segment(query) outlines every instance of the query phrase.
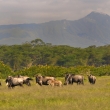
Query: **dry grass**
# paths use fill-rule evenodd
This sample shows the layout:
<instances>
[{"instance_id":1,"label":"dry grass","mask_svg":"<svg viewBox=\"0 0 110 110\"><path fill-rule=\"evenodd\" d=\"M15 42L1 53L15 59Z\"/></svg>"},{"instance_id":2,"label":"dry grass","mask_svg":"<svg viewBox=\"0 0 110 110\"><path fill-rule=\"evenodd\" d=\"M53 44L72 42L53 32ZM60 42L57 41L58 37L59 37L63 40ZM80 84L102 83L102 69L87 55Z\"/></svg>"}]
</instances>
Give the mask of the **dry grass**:
<instances>
[{"instance_id":1,"label":"dry grass","mask_svg":"<svg viewBox=\"0 0 110 110\"><path fill-rule=\"evenodd\" d=\"M86 79L84 87L83 85L76 86L78 85L75 85L77 84L60 87L42 86L41 88L40 86L35 84L35 81L32 81L32 86L30 87L24 86L23 88L21 87L16 87L13 89L8 89L5 85L5 84L4 80L1 80L2 84L2 85L0 88L0 110L110 110L110 77L108 76L104 77L99 77L95 85L90 85Z\"/></svg>"}]
</instances>

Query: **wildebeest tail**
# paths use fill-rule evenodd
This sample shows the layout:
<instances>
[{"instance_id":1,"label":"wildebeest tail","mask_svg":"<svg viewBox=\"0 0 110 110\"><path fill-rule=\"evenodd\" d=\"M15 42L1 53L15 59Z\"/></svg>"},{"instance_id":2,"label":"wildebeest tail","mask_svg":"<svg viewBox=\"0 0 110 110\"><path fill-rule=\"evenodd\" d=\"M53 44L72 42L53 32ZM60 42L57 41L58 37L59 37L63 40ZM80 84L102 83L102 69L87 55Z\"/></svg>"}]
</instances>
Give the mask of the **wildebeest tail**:
<instances>
[{"instance_id":1,"label":"wildebeest tail","mask_svg":"<svg viewBox=\"0 0 110 110\"><path fill-rule=\"evenodd\" d=\"M82 76L82 83L84 86L84 76Z\"/></svg>"},{"instance_id":2,"label":"wildebeest tail","mask_svg":"<svg viewBox=\"0 0 110 110\"><path fill-rule=\"evenodd\" d=\"M34 80L31 78L27 78L27 80Z\"/></svg>"}]
</instances>

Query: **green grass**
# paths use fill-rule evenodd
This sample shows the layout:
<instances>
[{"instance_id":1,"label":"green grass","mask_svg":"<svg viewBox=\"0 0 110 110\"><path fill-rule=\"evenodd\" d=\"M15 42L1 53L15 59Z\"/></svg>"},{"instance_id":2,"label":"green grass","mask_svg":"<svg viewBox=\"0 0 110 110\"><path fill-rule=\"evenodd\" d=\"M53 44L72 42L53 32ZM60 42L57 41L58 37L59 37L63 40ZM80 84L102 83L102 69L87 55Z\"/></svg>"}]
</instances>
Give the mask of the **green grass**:
<instances>
[{"instance_id":1,"label":"green grass","mask_svg":"<svg viewBox=\"0 0 110 110\"><path fill-rule=\"evenodd\" d=\"M110 110L110 78L109 76L106 76L102 77L98 77L95 85L90 85L87 80L87 77L84 85L81 85L77 86L76 84L60 87L42 86L36 85L35 81L36 80L32 81L32 86L30 87L24 85L24 87L16 87L13 89L8 89L5 84L5 81L1 79L2 85L0 88L0 110ZM63 82L63 79L62 78L58 78L61 79Z\"/></svg>"}]
</instances>

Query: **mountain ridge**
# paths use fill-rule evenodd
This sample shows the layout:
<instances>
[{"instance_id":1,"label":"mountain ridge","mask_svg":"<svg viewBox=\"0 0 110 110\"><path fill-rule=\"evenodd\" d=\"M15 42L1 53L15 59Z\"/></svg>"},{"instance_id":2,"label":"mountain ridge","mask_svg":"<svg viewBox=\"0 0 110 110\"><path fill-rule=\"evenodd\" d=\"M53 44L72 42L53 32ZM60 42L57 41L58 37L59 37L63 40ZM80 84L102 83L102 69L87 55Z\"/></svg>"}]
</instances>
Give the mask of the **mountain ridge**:
<instances>
[{"instance_id":1,"label":"mountain ridge","mask_svg":"<svg viewBox=\"0 0 110 110\"><path fill-rule=\"evenodd\" d=\"M91 13L82 18L81 18L78 20L72 21L63 19L63 20L50 21L48 22L36 24L36 23L25 24L27 23L21 24L2 25L0 25L0 43L1 45L6 44L6 45L21 44L27 41L30 41L39 38L43 40L43 41L47 43L51 43L54 45L67 45L75 47L87 47L92 45L101 46L105 45L110 44L110 16L106 14L102 14L97 12L91 12Z\"/></svg>"}]
</instances>

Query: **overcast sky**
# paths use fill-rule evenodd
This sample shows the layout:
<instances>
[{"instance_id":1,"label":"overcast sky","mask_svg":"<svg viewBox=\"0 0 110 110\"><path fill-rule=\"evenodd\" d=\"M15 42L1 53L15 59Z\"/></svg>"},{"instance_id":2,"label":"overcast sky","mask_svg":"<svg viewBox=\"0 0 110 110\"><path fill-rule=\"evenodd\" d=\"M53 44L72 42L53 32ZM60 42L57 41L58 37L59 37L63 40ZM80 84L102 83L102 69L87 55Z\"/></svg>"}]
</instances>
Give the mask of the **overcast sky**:
<instances>
[{"instance_id":1,"label":"overcast sky","mask_svg":"<svg viewBox=\"0 0 110 110\"><path fill-rule=\"evenodd\" d=\"M0 0L0 25L9 24L14 24L31 23L41 23L50 21L55 20L60 20L64 19L71 20L76 20L81 18L85 16L91 12L94 11L105 13L109 15L110 15L110 0Z\"/></svg>"}]
</instances>

